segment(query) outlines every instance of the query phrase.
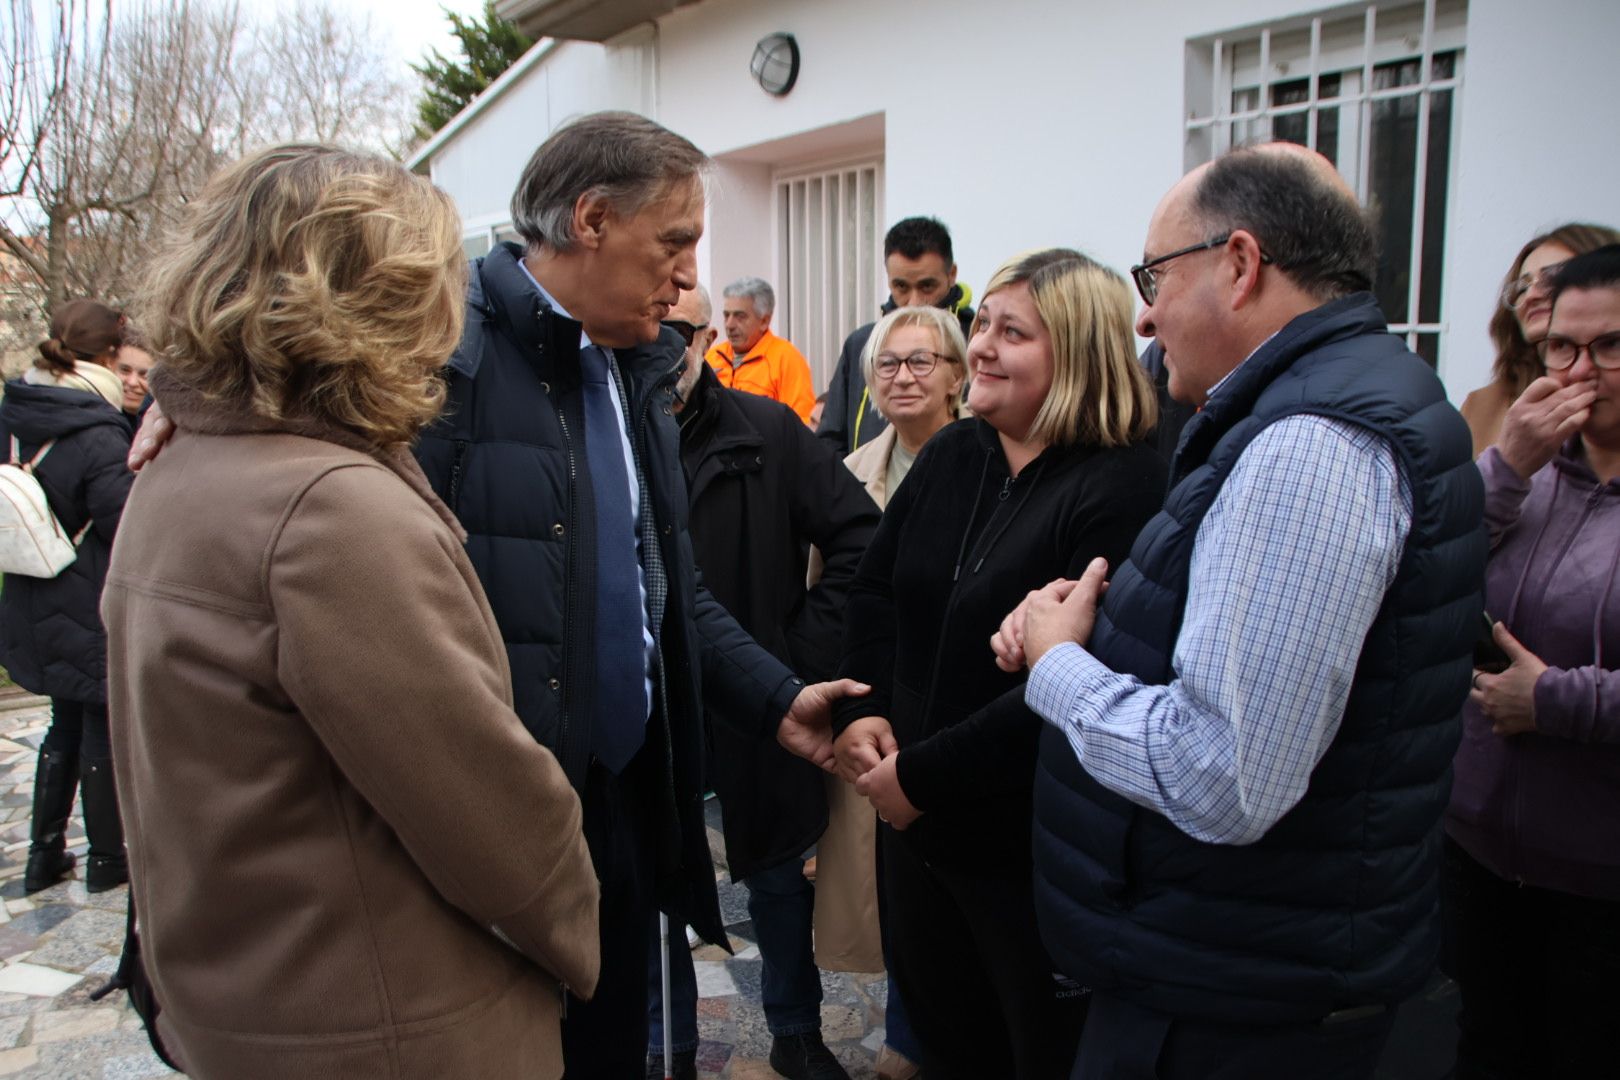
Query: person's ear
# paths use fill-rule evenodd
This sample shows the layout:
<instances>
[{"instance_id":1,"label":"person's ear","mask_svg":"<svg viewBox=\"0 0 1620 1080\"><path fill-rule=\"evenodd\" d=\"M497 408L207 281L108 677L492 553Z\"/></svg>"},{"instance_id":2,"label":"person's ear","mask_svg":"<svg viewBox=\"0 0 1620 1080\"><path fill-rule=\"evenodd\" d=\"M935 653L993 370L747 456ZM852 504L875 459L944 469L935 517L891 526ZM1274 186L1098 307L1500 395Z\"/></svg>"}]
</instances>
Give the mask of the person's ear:
<instances>
[{"instance_id":1,"label":"person's ear","mask_svg":"<svg viewBox=\"0 0 1620 1080\"><path fill-rule=\"evenodd\" d=\"M600 246L608 222L612 215L612 208L608 199L597 191L588 191L581 194L575 204L571 223L576 242L586 249L594 250Z\"/></svg>"},{"instance_id":2,"label":"person's ear","mask_svg":"<svg viewBox=\"0 0 1620 1080\"><path fill-rule=\"evenodd\" d=\"M711 326L700 332L700 336L703 342L702 347L702 352L706 355L707 351L712 347L718 336L718 332L717 328Z\"/></svg>"},{"instance_id":3,"label":"person's ear","mask_svg":"<svg viewBox=\"0 0 1620 1080\"><path fill-rule=\"evenodd\" d=\"M958 270L956 264L952 262L947 273L947 281L948 287L956 285L957 280Z\"/></svg>"},{"instance_id":4,"label":"person's ear","mask_svg":"<svg viewBox=\"0 0 1620 1080\"><path fill-rule=\"evenodd\" d=\"M1257 239L1246 230L1239 229L1233 231L1224 249L1231 307L1235 311L1256 299L1261 285L1260 276L1265 260Z\"/></svg>"}]
</instances>

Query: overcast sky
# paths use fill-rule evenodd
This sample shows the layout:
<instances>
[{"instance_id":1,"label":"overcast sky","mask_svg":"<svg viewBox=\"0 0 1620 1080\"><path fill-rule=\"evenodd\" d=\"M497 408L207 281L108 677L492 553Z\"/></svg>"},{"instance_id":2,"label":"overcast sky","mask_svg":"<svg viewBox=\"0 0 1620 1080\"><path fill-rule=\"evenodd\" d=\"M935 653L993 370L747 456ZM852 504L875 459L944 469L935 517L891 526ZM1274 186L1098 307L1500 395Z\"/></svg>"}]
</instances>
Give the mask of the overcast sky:
<instances>
[{"instance_id":1,"label":"overcast sky","mask_svg":"<svg viewBox=\"0 0 1620 1080\"><path fill-rule=\"evenodd\" d=\"M456 42L449 32L449 24L443 13L444 7L466 16L475 15L482 11L482 0L328 0L334 8L351 11L361 17L369 15L373 33L391 37L401 73L414 78L407 65L418 60L430 48L436 48L448 56L456 56ZM289 6L282 0L240 0L243 11L259 18L270 16Z\"/></svg>"}]
</instances>

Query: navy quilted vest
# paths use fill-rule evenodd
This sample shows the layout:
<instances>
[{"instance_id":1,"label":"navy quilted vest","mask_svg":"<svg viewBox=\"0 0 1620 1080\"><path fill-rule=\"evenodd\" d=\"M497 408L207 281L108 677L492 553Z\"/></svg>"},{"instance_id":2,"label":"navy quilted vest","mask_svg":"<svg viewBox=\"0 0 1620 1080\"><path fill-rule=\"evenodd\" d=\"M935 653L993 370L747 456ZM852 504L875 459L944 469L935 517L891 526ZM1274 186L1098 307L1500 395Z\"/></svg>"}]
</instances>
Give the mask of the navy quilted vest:
<instances>
[{"instance_id":1,"label":"navy quilted vest","mask_svg":"<svg viewBox=\"0 0 1620 1080\"><path fill-rule=\"evenodd\" d=\"M1198 526L1242 450L1265 426L1291 414L1318 414L1367 427L1391 441L1413 493L1413 523L1397 576L1367 636L1343 721L1300 803L1251 846L1217 845L1193 840L1162 817L1104 789L1081 768L1064 736L1050 725L1043 733L1035 796L1036 899L1043 937L1057 965L1080 982L1161 1011L1238 1022L1275 1023L1314 1019L1341 1008L1400 1000L1422 985L1437 951L1438 823L1449 793L1451 760L1459 739L1459 711L1468 691L1486 551L1480 477L1470 458L1470 434L1432 371L1389 334L1373 297L1362 293L1327 304L1292 321L1243 364L1184 431L1164 510L1146 526L1112 582L1088 648L1106 664L1151 684L1167 684L1187 593L1191 554Z\"/></svg>"}]
</instances>

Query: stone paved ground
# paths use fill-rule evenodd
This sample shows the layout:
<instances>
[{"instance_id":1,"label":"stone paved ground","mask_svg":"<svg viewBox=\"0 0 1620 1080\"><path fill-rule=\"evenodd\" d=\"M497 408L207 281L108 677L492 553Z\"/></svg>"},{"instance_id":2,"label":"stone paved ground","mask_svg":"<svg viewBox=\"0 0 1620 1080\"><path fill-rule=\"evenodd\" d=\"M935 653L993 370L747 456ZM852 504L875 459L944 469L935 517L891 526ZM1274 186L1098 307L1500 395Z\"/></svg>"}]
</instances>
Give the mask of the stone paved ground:
<instances>
[{"instance_id":1,"label":"stone paved ground","mask_svg":"<svg viewBox=\"0 0 1620 1080\"><path fill-rule=\"evenodd\" d=\"M96 1004L87 997L115 969L125 928L126 889L89 896L77 877L25 898L22 889L36 751L49 722L49 708L36 699L0 701L0 1079L109 1080L173 1076L151 1052L140 1023L120 992ZM719 895L736 955L728 957L717 947L703 946L694 953L699 983L700 1074L707 1080L770 1080L776 1075L766 1062L771 1042L759 1007L760 967L743 890L721 877ZM1438 975L1423 994L1404 1006L1377 1080L1436 1080L1449 1068L1455 990ZM886 984L882 977L824 973L823 1035L855 1080L869 1080L880 1039ZM81 820L72 818L68 840L82 861L86 850ZM719 852L717 803L709 802L711 845Z\"/></svg>"},{"instance_id":2,"label":"stone paved ground","mask_svg":"<svg viewBox=\"0 0 1620 1080\"><path fill-rule=\"evenodd\" d=\"M80 877L86 848L81 818L72 817L68 841L82 863L74 878L25 898L22 887L37 748L49 723L49 707L37 699L0 700L0 1077L36 1080L126 1080L175 1075L153 1056L139 1021L120 992L94 1004L87 997L115 969L124 936L127 889L87 895ZM767 1080L776 1076L766 1062L771 1042L759 1008L760 966L742 889L721 879L721 899L736 956L728 958L720 948L705 945L694 954L700 987L700 1073L711 1080ZM876 1049L880 1043L885 983L881 976L824 975L824 1036L856 1080L872 1077Z\"/></svg>"},{"instance_id":3,"label":"stone paved ground","mask_svg":"<svg viewBox=\"0 0 1620 1080\"><path fill-rule=\"evenodd\" d=\"M76 814L70 822L69 845L79 855L81 868L73 878L27 897L22 888L37 748L49 723L49 707L34 698L0 702L0 901L0 1077L63 1080L117 1080L174 1075L152 1053L139 1020L120 992L94 1004L87 998L116 967L125 931L127 890L122 888L94 895L87 894L80 878L86 847L81 819Z\"/></svg>"}]
</instances>

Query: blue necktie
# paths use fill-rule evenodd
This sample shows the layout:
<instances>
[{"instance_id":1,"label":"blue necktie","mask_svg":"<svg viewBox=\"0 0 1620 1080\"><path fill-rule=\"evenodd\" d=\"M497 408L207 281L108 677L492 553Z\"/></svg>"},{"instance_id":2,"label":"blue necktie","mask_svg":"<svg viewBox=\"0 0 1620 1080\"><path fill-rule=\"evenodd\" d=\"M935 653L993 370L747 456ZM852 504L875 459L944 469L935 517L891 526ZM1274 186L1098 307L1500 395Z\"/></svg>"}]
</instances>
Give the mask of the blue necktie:
<instances>
[{"instance_id":1,"label":"blue necktie","mask_svg":"<svg viewBox=\"0 0 1620 1080\"><path fill-rule=\"evenodd\" d=\"M644 741L646 712L643 624L638 574L636 526L631 513L630 483L621 434L621 418L610 389L609 360L599 348L588 347L580 352L586 427L586 453L594 496L596 526L595 711L592 721L592 751L600 762L617 775L628 764Z\"/></svg>"}]
</instances>

